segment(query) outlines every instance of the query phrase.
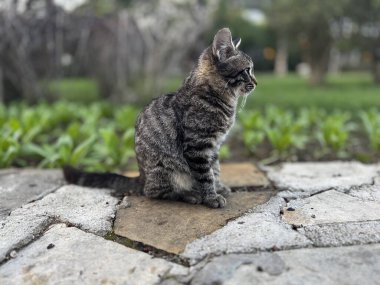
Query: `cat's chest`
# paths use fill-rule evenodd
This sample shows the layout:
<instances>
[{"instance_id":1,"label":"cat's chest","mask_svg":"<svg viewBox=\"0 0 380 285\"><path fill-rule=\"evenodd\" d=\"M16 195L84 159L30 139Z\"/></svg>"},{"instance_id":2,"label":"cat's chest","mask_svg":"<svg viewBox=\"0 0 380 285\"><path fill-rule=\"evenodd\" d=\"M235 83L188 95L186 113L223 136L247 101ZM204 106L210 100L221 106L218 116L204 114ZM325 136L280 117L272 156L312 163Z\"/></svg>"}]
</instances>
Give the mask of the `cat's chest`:
<instances>
[{"instance_id":1,"label":"cat's chest","mask_svg":"<svg viewBox=\"0 0 380 285\"><path fill-rule=\"evenodd\" d=\"M217 132L216 137L216 144L217 144L219 148L220 146L225 140L229 132L233 126L235 122L235 116L232 117L227 119L225 123L225 126L221 131Z\"/></svg>"}]
</instances>

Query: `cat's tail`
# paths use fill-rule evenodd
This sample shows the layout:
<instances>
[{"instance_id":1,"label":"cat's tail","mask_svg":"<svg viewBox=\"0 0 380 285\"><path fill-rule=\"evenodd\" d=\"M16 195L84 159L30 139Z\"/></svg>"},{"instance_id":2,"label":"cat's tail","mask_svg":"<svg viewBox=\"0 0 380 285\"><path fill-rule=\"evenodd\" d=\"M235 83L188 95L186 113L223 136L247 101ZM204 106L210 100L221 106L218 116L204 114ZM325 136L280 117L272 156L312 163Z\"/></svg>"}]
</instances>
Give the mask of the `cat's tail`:
<instances>
[{"instance_id":1,"label":"cat's tail","mask_svg":"<svg viewBox=\"0 0 380 285\"><path fill-rule=\"evenodd\" d=\"M77 169L71 166L63 166L63 172L65 179L68 183L87 187L98 188L107 188L112 189L121 194L127 193L131 193L142 194L143 184L141 180L141 176L137 177L127 177L122 175L111 173L99 173L85 172Z\"/></svg>"}]
</instances>

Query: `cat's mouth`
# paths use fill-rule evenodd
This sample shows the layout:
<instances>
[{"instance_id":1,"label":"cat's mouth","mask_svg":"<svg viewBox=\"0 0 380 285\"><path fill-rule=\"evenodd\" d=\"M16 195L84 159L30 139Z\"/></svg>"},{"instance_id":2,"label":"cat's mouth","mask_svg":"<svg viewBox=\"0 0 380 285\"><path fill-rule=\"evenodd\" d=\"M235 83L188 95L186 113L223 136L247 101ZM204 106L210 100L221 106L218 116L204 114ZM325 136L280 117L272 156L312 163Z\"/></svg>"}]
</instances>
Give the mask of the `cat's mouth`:
<instances>
[{"instance_id":1,"label":"cat's mouth","mask_svg":"<svg viewBox=\"0 0 380 285\"><path fill-rule=\"evenodd\" d=\"M254 91L257 85L257 84L250 83L245 86L245 91L246 93L250 93Z\"/></svg>"},{"instance_id":2,"label":"cat's mouth","mask_svg":"<svg viewBox=\"0 0 380 285\"><path fill-rule=\"evenodd\" d=\"M247 93L249 93L253 91L254 91L254 90L258 84L257 80L256 80L255 76L251 75L252 82L247 84L245 87Z\"/></svg>"}]
</instances>

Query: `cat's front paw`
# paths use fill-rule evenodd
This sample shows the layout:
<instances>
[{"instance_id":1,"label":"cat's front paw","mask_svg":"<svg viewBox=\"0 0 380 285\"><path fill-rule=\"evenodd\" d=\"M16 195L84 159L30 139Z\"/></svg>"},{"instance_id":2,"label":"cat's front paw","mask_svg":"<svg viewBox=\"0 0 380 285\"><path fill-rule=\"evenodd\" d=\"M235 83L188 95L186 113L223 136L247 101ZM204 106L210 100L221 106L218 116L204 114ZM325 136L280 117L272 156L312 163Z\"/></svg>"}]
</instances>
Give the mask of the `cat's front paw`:
<instances>
[{"instance_id":1,"label":"cat's front paw","mask_svg":"<svg viewBox=\"0 0 380 285\"><path fill-rule=\"evenodd\" d=\"M225 207L226 203L226 200L222 195L218 194L217 195L209 197L206 197L202 203L212 208L221 208Z\"/></svg>"},{"instance_id":2,"label":"cat's front paw","mask_svg":"<svg viewBox=\"0 0 380 285\"><path fill-rule=\"evenodd\" d=\"M226 198L226 197L230 196L231 192L231 191L230 187L227 186L221 183L217 186L216 192Z\"/></svg>"}]
</instances>

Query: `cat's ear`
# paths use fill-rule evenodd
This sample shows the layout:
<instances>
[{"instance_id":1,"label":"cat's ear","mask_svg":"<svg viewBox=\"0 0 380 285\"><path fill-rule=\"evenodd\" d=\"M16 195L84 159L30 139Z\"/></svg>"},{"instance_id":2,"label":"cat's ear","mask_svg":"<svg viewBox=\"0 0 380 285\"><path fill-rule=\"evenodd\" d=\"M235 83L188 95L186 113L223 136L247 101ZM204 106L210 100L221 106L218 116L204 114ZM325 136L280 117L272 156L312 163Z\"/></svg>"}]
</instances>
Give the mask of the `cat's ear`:
<instances>
[{"instance_id":1,"label":"cat's ear","mask_svg":"<svg viewBox=\"0 0 380 285\"><path fill-rule=\"evenodd\" d=\"M214 39L212 46L212 51L214 56L218 58L221 61L225 61L228 57L228 55L231 50L235 50L235 46L232 40L232 36L230 31L229 28L224 28L220 30L219 30L215 36Z\"/></svg>"},{"instance_id":2,"label":"cat's ear","mask_svg":"<svg viewBox=\"0 0 380 285\"><path fill-rule=\"evenodd\" d=\"M238 39L233 40L233 43L236 50L240 45L241 43L241 38L236 38Z\"/></svg>"}]
</instances>

